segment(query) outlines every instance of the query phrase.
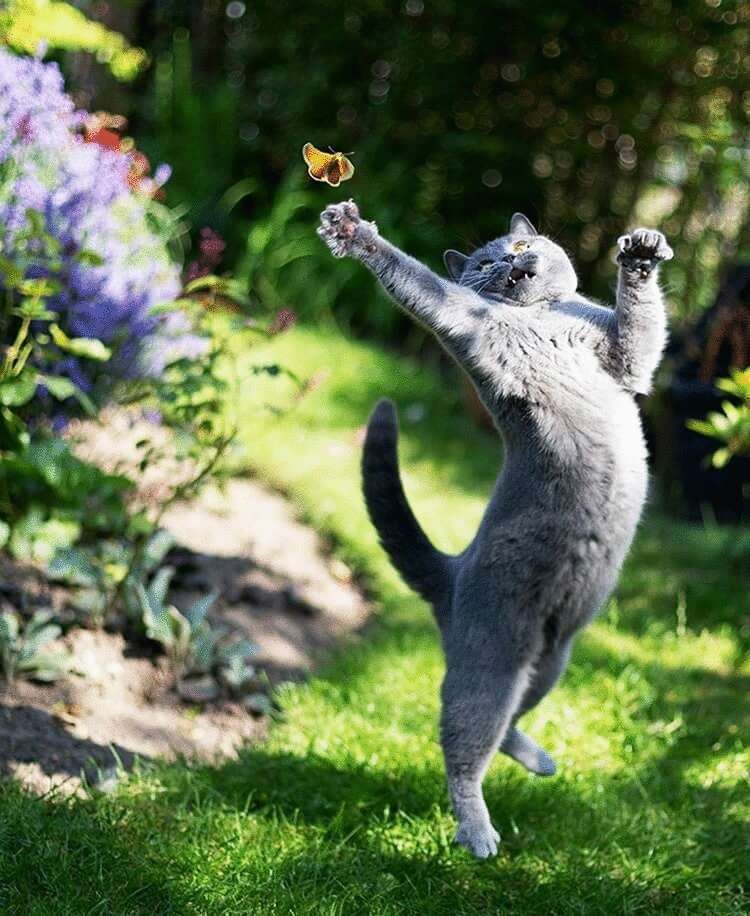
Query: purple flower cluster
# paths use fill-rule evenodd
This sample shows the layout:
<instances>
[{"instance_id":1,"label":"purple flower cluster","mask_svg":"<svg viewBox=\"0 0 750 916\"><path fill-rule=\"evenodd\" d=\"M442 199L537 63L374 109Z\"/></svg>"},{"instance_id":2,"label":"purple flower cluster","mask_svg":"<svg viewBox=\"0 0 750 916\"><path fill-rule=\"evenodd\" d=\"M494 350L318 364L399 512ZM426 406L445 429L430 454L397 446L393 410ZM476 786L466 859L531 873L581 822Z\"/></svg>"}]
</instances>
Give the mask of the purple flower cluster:
<instances>
[{"instance_id":1,"label":"purple flower cluster","mask_svg":"<svg viewBox=\"0 0 750 916\"><path fill-rule=\"evenodd\" d=\"M171 260L165 239L159 234L149 213L151 203L145 194L132 191L128 183L131 155L86 142L80 132L86 113L77 112L65 91L58 65L13 55L0 47L0 248L3 258L21 263L28 252L29 209L40 215L45 232L59 243L59 263L51 271L61 288L46 304L60 314L60 323L70 336L98 338L113 349L113 359L96 370L97 364L70 358L55 367L86 391L103 379L154 377L176 358L198 356L208 346L204 339L192 334L188 316L176 309L153 309L175 300L181 289L178 267ZM156 180L166 180L165 168L158 169Z\"/></svg>"}]
</instances>

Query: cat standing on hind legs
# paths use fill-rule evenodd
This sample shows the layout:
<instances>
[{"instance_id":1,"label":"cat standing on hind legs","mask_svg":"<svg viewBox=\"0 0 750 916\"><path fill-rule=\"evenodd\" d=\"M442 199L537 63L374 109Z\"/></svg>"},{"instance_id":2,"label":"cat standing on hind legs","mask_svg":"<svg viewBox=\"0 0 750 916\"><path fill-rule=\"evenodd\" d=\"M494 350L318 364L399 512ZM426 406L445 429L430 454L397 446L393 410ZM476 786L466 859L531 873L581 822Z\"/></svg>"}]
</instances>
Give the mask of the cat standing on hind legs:
<instances>
[{"instance_id":1,"label":"cat standing on hind legs","mask_svg":"<svg viewBox=\"0 0 750 916\"><path fill-rule=\"evenodd\" d=\"M475 538L459 556L438 552L421 528L407 502L398 471L396 414L390 401L379 401L369 422L363 457L363 484L368 510L386 551L406 582L433 605L447 662L442 692L441 736L449 793L458 823L457 841L481 859L496 853L498 840L482 795L482 780L495 753L500 750L540 776L555 773L554 761L517 727L518 720L548 693L566 667L575 634L593 618L613 588L638 523L647 490L646 451L634 395L648 392L665 343L666 319L656 268L673 254L661 233L641 228L619 239L619 275L615 309L596 304L578 294L575 270L561 247L538 233L526 217L514 214L508 232L469 255L446 251L447 281L381 238L374 223L362 220L353 201L331 205L323 212L318 232L336 257L356 257L372 270L398 305L431 331L469 376L504 439L505 461Z\"/></svg>"}]
</instances>

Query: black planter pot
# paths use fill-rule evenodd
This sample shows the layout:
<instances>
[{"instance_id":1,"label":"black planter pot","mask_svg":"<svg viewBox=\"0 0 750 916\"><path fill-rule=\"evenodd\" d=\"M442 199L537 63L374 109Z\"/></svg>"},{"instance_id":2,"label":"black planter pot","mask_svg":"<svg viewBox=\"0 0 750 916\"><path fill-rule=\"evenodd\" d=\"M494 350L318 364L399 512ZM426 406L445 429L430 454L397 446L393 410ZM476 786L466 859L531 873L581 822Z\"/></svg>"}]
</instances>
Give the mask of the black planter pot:
<instances>
[{"instance_id":1,"label":"black planter pot","mask_svg":"<svg viewBox=\"0 0 750 916\"><path fill-rule=\"evenodd\" d=\"M691 419L703 419L709 411L720 411L722 401L728 398L712 385L693 378L675 374L666 392L668 423L672 441L666 467L679 485L679 500L682 511L691 519L700 520L710 513L719 522L750 522L750 457L733 457L723 469L716 469L710 463L710 456L720 446L719 442L690 430L685 424Z\"/></svg>"}]
</instances>

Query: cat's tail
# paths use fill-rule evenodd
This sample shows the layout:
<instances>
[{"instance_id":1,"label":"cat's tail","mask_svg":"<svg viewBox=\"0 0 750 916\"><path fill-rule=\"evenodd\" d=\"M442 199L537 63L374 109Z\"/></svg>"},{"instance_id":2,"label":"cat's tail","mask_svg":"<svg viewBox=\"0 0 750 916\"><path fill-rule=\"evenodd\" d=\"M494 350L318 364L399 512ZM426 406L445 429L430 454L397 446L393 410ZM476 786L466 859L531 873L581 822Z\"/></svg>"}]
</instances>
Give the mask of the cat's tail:
<instances>
[{"instance_id":1,"label":"cat's tail","mask_svg":"<svg viewBox=\"0 0 750 916\"><path fill-rule=\"evenodd\" d=\"M400 476L397 452L398 427L395 407L391 401L382 398L377 404L368 423L362 461L363 488L368 511L383 546L395 567L407 584L435 606L436 610L448 601L452 584L451 557L440 552L432 545L413 514L406 497Z\"/></svg>"}]
</instances>

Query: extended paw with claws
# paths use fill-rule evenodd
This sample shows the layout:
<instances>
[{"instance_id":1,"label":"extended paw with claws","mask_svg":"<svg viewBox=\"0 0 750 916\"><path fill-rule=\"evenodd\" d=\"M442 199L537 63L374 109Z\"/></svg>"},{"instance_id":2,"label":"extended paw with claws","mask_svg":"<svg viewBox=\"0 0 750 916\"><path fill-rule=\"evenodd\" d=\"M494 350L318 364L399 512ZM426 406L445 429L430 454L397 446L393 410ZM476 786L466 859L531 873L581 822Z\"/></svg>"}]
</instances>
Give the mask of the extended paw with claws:
<instances>
[{"instance_id":1,"label":"extended paw with claws","mask_svg":"<svg viewBox=\"0 0 750 916\"><path fill-rule=\"evenodd\" d=\"M617 263L627 270L636 272L643 277L647 276L663 261L670 260L673 256L673 251L660 231L641 228L628 235L621 236L618 240L618 246Z\"/></svg>"},{"instance_id":2,"label":"extended paw with claws","mask_svg":"<svg viewBox=\"0 0 750 916\"><path fill-rule=\"evenodd\" d=\"M321 224L316 233L324 240L335 257L357 256L373 249L377 234L377 227L374 223L361 220L357 205L352 200L328 205L321 215Z\"/></svg>"}]
</instances>

